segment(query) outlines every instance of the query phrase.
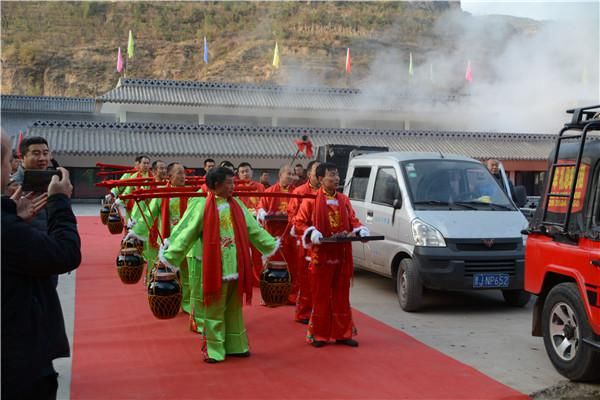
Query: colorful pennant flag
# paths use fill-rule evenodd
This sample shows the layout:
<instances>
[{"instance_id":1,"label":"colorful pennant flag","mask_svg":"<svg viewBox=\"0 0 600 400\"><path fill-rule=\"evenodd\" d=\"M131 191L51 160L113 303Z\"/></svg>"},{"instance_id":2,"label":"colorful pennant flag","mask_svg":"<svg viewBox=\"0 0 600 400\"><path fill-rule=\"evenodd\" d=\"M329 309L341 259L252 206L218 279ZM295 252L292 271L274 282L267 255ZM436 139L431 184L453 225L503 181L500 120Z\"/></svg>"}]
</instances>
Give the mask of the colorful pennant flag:
<instances>
[{"instance_id":1,"label":"colorful pennant flag","mask_svg":"<svg viewBox=\"0 0 600 400\"><path fill-rule=\"evenodd\" d=\"M131 30L129 30L128 46L127 49L128 58L130 58L130 59L134 57L134 42L133 35Z\"/></svg>"},{"instance_id":2,"label":"colorful pennant flag","mask_svg":"<svg viewBox=\"0 0 600 400\"><path fill-rule=\"evenodd\" d=\"M123 59L122 54L120 46L118 49L117 66L117 72L120 73L123 71Z\"/></svg>"},{"instance_id":3,"label":"colorful pennant flag","mask_svg":"<svg viewBox=\"0 0 600 400\"><path fill-rule=\"evenodd\" d=\"M409 55L409 67L408 72L409 76L413 76L413 65L412 52L410 52Z\"/></svg>"},{"instance_id":4,"label":"colorful pennant flag","mask_svg":"<svg viewBox=\"0 0 600 400\"><path fill-rule=\"evenodd\" d=\"M274 68L278 69L280 66L280 57L278 48L278 44L277 41L275 47L274 51L274 55L272 64Z\"/></svg>"},{"instance_id":5,"label":"colorful pennant flag","mask_svg":"<svg viewBox=\"0 0 600 400\"><path fill-rule=\"evenodd\" d=\"M471 61L469 60L467 64L466 72L465 75L465 79L469 82L471 82L473 79L472 72Z\"/></svg>"},{"instance_id":6,"label":"colorful pennant flag","mask_svg":"<svg viewBox=\"0 0 600 400\"><path fill-rule=\"evenodd\" d=\"M350 74L351 72L351 59L350 50L351 49L347 48L346 62L345 66L345 70L346 74Z\"/></svg>"},{"instance_id":7,"label":"colorful pennant flag","mask_svg":"<svg viewBox=\"0 0 600 400\"><path fill-rule=\"evenodd\" d=\"M206 38L206 36L204 36L204 56L203 61L204 59L204 64L208 64L209 60L208 50L208 46Z\"/></svg>"}]
</instances>

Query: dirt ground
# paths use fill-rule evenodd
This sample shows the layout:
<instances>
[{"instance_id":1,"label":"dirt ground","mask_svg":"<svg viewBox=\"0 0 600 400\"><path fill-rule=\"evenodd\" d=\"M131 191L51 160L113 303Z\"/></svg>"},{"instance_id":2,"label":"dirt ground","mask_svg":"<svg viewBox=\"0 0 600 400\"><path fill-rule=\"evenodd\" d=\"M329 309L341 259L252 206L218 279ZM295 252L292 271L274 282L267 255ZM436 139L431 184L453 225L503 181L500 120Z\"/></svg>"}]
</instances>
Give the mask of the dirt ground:
<instances>
[{"instance_id":1,"label":"dirt ground","mask_svg":"<svg viewBox=\"0 0 600 400\"><path fill-rule=\"evenodd\" d=\"M600 399L600 384L589 384L575 383L567 381L562 382L553 386L531 394L531 398L535 400L596 400Z\"/></svg>"}]
</instances>

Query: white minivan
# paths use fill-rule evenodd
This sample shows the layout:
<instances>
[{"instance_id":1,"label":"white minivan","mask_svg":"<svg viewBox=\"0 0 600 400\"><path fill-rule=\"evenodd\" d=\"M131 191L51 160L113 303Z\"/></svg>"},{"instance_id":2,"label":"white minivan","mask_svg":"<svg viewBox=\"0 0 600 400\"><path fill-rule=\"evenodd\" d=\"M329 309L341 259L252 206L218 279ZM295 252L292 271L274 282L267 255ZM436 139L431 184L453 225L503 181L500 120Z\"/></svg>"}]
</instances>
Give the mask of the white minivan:
<instances>
[{"instance_id":1,"label":"white minivan","mask_svg":"<svg viewBox=\"0 0 600 400\"><path fill-rule=\"evenodd\" d=\"M413 153L387 152L362 155L350 160L343 192L350 198L358 218L369 228L372 235L384 235L386 240L352 244L355 266L395 279L400 306L407 311L417 311L422 305L423 288L446 290L485 289L501 289L507 304L523 307L529 301L530 295L524 291L524 237L520 231L527 227L527 220L511 200L505 194L484 165L477 160L462 156L437 153Z\"/></svg>"}]
</instances>

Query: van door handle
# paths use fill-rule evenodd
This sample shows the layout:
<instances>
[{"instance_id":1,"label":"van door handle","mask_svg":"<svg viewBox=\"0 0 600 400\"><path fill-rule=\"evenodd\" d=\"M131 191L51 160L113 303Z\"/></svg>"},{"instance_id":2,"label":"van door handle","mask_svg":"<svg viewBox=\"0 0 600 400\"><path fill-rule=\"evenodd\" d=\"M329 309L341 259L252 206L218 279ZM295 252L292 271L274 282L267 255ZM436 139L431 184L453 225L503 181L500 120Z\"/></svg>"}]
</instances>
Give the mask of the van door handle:
<instances>
[{"instance_id":1,"label":"van door handle","mask_svg":"<svg viewBox=\"0 0 600 400\"><path fill-rule=\"evenodd\" d=\"M600 260L593 260L592 259L591 264L597 267L600 267Z\"/></svg>"},{"instance_id":2,"label":"van door handle","mask_svg":"<svg viewBox=\"0 0 600 400\"><path fill-rule=\"evenodd\" d=\"M367 212L367 216L369 217L373 217L374 213L372 210L368 210Z\"/></svg>"}]
</instances>

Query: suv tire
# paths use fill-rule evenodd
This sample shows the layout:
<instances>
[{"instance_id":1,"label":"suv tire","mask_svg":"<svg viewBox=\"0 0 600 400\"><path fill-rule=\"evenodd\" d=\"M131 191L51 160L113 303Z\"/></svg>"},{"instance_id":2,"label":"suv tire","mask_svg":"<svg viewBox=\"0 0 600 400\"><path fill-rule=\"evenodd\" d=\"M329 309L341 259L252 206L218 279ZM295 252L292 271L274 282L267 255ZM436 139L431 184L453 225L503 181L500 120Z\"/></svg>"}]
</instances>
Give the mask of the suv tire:
<instances>
[{"instance_id":1,"label":"suv tire","mask_svg":"<svg viewBox=\"0 0 600 400\"><path fill-rule=\"evenodd\" d=\"M523 290L502 290L502 292L505 302L511 306L516 307L523 307L528 304L531 298L531 294Z\"/></svg>"},{"instance_id":2,"label":"suv tire","mask_svg":"<svg viewBox=\"0 0 600 400\"><path fill-rule=\"evenodd\" d=\"M416 311L422 307L423 287L415 263L410 258L406 258L401 261L397 271L396 282L396 290L401 308L405 311L409 312Z\"/></svg>"},{"instance_id":3,"label":"suv tire","mask_svg":"<svg viewBox=\"0 0 600 400\"><path fill-rule=\"evenodd\" d=\"M589 346L582 342L582 338L594 337L578 289L576 283L561 283L550 290L543 307L542 314L542 330L546 351L552 363L559 373L574 381L592 381L600 379L600 352L596 352ZM559 346L564 343L564 347Z\"/></svg>"}]
</instances>

